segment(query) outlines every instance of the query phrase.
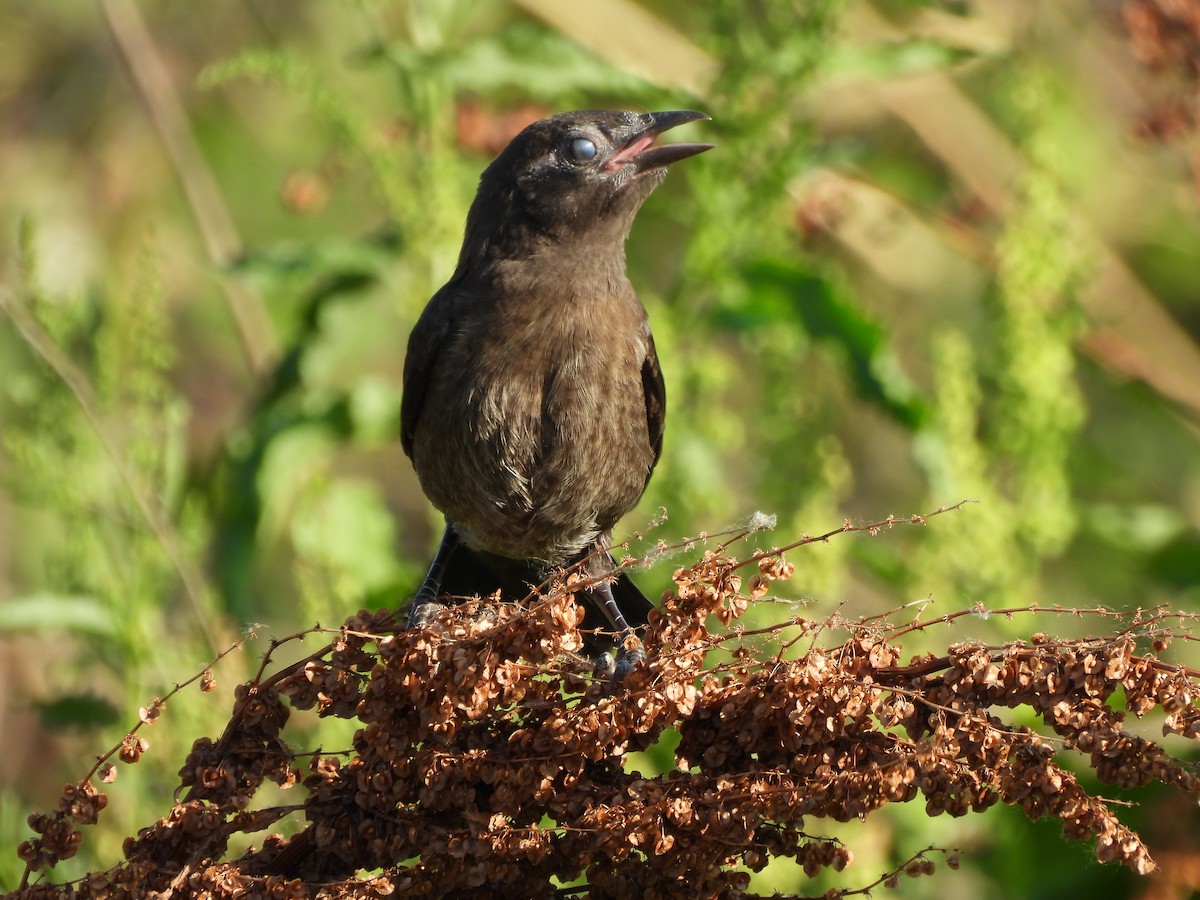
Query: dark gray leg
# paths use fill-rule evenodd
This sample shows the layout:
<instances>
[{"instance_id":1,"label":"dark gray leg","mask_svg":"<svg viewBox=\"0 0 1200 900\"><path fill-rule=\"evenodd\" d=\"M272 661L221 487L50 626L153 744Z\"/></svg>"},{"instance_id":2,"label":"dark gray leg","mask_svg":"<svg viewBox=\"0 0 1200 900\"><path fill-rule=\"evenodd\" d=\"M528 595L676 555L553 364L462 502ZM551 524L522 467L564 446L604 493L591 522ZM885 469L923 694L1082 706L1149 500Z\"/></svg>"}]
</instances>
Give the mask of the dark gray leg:
<instances>
[{"instance_id":1,"label":"dark gray leg","mask_svg":"<svg viewBox=\"0 0 1200 900\"><path fill-rule=\"evenodd\" d=\"M593 602L603 613L613 629L618 632L629 632L630 627L620 610L613 593L611 584L603 582L586 589L592 596Z\"/></svg>"},{"instance_id":2,"label":"dark gray leg","mask_svg":"<svg viewBox=\"0 0 1200 900\"><path fill-rule=\"evenodd\" d=\"M441 592L441 587L447 564L460 543L460 538L448 522L438 549L421 586L415 596L411 605L407 625L409 629L423 627L441 607L437 600Z\"/></svg>"},{"instance_id":3,"label":"dark gray leg","mask_svg":"<svg viewBox=\"0 0 1200 900\"><path fill-rule=\"evenodd\" d=\"M611 672L613 680L622 680L640 662L645 658L645 652L640 647L628 652L623 645L624 637L633 633L614 598L611 584L603 582L588 589L596 606L598 606L622 641L622 646L618 651L615 664L607 652L597 659L594 671L598 674Z\"/></svg>"}]
</instances>

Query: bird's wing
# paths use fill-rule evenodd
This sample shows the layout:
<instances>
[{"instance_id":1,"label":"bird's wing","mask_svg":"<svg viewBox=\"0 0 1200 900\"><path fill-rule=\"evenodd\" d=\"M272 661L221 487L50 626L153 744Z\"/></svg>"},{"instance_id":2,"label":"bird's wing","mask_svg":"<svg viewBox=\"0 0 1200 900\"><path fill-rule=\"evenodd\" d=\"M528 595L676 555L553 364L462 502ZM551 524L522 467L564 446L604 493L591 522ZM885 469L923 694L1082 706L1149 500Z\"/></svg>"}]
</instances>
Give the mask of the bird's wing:
<instances>
[{"instance_id":1,"label":"bird's wing","mask_svg":"<svg viewBox=\"0 0 1200 900\"><path fill-rule=\"evenodd\" d=\"M403 372L403 389L401 405L401 444L406 455L412 456L416 424L424 405L431 374L454 326L456 304L448 283L440 289L428 303L410 334Z\"/></svg>"},{"instance_id":2,"label":"bird's wing","mask_svg":"<svg viewBox=\"0 0 1200 900\"><path fill-rule=\"evenodd\" d=\"M660 457L662 449L666 407L666 395L665 386L652 335L647 324L645 328L646 354L642 364L641 376L644 392L649 442L653 451L652 470Z\"/></svg>"}]
</instances>

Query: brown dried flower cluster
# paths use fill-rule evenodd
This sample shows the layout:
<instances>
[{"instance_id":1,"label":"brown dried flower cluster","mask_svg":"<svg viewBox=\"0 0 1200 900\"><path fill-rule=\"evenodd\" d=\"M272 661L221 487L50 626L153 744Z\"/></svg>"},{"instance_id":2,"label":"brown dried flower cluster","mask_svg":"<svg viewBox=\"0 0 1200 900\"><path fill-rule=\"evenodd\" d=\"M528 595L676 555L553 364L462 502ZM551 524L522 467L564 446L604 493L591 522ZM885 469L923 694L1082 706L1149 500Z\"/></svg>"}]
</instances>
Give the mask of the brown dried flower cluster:
<instances>
[{"instance_id":1,"label":"brown dried flower cluster","mask_svg":"<svg viewBox=\"0 0 1200 900\"><path fill-rule=\"evenodd\" d=\"M738 561L723 546L681 570L641 639L647 658L619 683L596 678L580 655L582 610L562 583L522 605L473 600L446 610L420 631L404 632L389 613L361 612L347 621L331 645L296 664L237 689L233 717L219 739L198 739L181 772L181 797L165 817L126 842L124 862L68 886L32 883L19 892L25 897L62 896L466 897L531 898L584 894L598 898L750 897L750 874L777 858L793 858L807 874L842 870L854 860L848 847L812 832L820 820L862 818L887 803L923 799L928 814L958 816L1002 803L1061 820L1066 837L1094 839L1098 858L1148 873L1154 866L1140 837L1120 822L1108 801L1090 795L1058 758L1074 752L1105 782L1126 789L1159 780L1200 796L1198 775L1156 743L1128 732L1123 717L1162 710L1164 732L1198 738L1200 674L1159 660L1152 645L1173 632L1163 610L1130 615L1090 611L1117 629L1109 636L1066 640L1041 634L997 646L972 642L904 660L903 638L978 612L973 610L898 627L879 617L861 620L791 618L778 625L749 630L730 623L792 570L778 551ZM104 807L104 797L87 781L66 791L57 813L30 818L38 837L21 846L31 872L72 855L81 832ZM283 740L290 707L358 721L352 749L342 754L298 754ZM670 731L678 733L674 770L660 776L634 772L626 754L653 746ZM308 824L290 840L273 834L240 858L225 859L230 835L261 831L300 811ZM285 786L301 780L308 791L302 805L251 810L258 789L266 780ZM932 872L933 862L923 852L871 886ZM1005 720L1018 707L1034 711L1046 727L1037 731Z\"/></svg>"},{"instance_id":2,"label":"brown dried flower cluster","mask_svg":"<svg viewBox=\"0 0 1200 900\"><path fill-rule=\"evenodd\" d=\"M1138 136L1147 140L1174 142L1187 147L1187 139L1196 133L1200 108L1200 0L1124 0L1120 7L1122 24L1129 36L1132 52L1139 62L1158 76L1160 95L1139 122L1136 129ZM1196 189L1200 193L1200 157L1193 149L1191 163Z\"/></svg>"}]
</instances>

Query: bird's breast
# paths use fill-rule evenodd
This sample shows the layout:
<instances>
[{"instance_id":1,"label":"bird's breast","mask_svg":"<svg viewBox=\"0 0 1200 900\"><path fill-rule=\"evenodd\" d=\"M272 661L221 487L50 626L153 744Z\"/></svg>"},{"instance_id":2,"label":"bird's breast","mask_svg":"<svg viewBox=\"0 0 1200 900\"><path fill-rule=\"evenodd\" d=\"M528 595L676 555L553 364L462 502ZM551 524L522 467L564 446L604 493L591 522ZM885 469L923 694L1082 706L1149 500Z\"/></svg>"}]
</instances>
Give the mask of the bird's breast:
<instances>
[{"instance_id":1,"label":"bird's breast","mask_svg":"<svg viewBox=\"0 0 1200 900\"><path fill-rule=\"evenodd\" d=\"M481 317L457 333L442 358L415 435L413 460L425 491L470 544L501 556L562 562L607 530L640 498L653 463L641 375L646 349L642 307L622 316L607 303L604 317L587 315L585 309L556 307L539 318L532 309Z\"/></svg>"}]
</instances>

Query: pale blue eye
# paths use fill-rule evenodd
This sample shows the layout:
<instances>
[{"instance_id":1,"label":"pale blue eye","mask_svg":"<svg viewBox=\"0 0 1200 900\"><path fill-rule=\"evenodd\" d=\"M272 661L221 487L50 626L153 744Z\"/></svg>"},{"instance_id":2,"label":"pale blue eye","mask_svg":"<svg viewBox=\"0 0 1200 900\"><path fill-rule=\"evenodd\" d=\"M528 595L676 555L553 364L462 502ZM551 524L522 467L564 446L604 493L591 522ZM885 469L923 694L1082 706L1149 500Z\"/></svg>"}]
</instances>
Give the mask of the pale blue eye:
<instances>
[{"instance_id":1,"label":"pale blue eye","mask_svg":"<svg viewBox=\"0 0 1200 900\"><path fill-rule=\"evenodd\" d=\"M568 141L566 148L567 154L571 161L578 163L588 162L596 156L597 152L596 145L590 139L579 137Z\"/></svg>"}]
</instances>

